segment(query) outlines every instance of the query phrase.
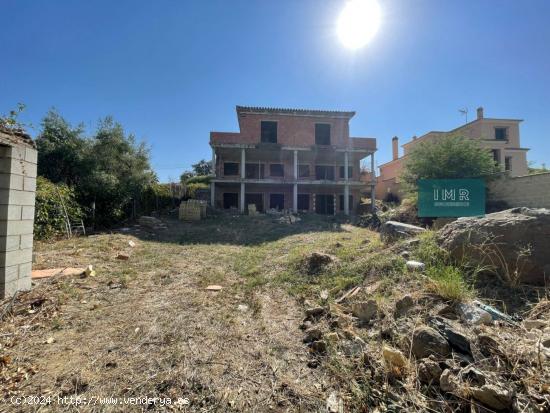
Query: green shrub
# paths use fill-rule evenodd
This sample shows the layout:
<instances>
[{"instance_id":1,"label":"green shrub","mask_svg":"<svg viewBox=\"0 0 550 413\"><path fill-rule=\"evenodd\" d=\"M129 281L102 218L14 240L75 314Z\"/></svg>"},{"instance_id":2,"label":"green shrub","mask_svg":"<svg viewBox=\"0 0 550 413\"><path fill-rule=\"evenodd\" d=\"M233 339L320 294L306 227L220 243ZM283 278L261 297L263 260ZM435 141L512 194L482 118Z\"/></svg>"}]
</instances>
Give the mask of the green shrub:
<instances>
[{"instance_id":1,"label":"green shrub","mask_svg":"<svg viewBox=\"0 0 550 413\"><path fill-rule=\"evenodd\" d=\"M175 201L169 187L165 185L157 183L153 183L143 190L140 196L139 205L140 214L145 215L149 215L154 211L161 211L175 206L180 203Z\"/></svg>"},{"instance_id":2,"label":"green shrub","mask_svg":"<svg viewBox=\"0 0 550 413\"><path fill-rule=\"evenodd\" d=\"M38 177L37 182L35 210L34 234L37 239L45 239L66 234L66 222L64 208L71 222L81 220L84 214L82 208L77 202L74 190L70 187L64 184L55 184L43 177Z\"/></svg>"},{"instance_id":3,"label":"green shrub","mask_svg":"<svg viewBox=\"0 0 550 413\"><path fill-rule=\"evenodd\" d=\"M190 198L195 198L196 194L196 191L200 189L208 189L209 185L208 184L200 183L191 183L186 185L186 195Z\"/></svg>"}]
</instances>

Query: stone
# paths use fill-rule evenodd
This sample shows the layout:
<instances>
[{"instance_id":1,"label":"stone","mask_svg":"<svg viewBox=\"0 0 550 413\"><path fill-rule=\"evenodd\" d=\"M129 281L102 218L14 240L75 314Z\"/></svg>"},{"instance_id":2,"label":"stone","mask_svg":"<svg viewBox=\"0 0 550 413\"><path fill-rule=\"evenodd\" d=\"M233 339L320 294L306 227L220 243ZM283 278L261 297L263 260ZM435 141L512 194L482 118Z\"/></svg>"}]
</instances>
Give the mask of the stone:
<instances>
[{"instance_id":1,"label":"stone","mask_svg":"<svg viewBox=\"0 0 550 413\"><path fill-rule=\"evenodd\" d=\"M472 388L471 391L472 396L477 400L488 407L495 410L504 410L509 411L513 403L514 396L514 392L493 384L486 384L479 388Z\"/></svg>"},{"instance_id":2,"label":"stone","mask_svg":"<svg viewBox=\"0 0 550 413\"><path fill-rule=\"evenodd\" d=\"M332 345L334 345L338 343L339 339L339 337L337 333L335 332L331 332L324 335L324 340Z\"/></svg>"},{"instance_id":3,"label":"stone","mask_svg":"<svg viewBox=\"0 0 550 413\"><path fill-rule=\"evenodd\" d=\"M316 306L318 307L313 307L306 309L305 314L306 312L306 318L309 319L313 319L318 318L324 315L325 313L325 308L320 306Z\"/></svg>"},{"instance_id":4,"label":"stone","mask_svg":"<svg viewBox=\"0 0 550 413\"><path fill-rule=\"evenodd\" d=\"M406 315L409 310L414 306L414 301L411 295L408 294L396 301L395 306L395 313L394 313L396 318Z\"/></svg>"},{"instance_id":5,"label":"stone","mask_svg":"<svg viewBox=\"0 0 550 413\"><path fill-rule=\"evenodd\" d=\"M128 254L120 253L116 256L117 259L122 260L129 260L129 258L130 258Z\"/></svg>"},{"instance_id":6,"label":"stone","mask_svg":"<svg viewBox=\"0 0 550 413\"><path fill-rule=\"evenodd\" d=\"M386 242L395 240L403 238L409 238L420 234L426 231L426 229L421 227L416 226L400 222L390 220L386 222L381 225L380 230L381 239Z\"/></svg>"},{"instance_id":7,"label":"stone","mask_svg":"<svg viewBox=\"0 0 550 413\"><path fill-rule=\"evenodd\" d=\"M378 314L379 310L378 305L376 301L371 299L371 300L361 302L357 302L352 304L352 312L354 316L358 318L363 322L368 322L372 319Z\"/></svg>"},{"instance_id":8,"label":"stone","mask_svg":"<svg viewBox=\"0 0 550 413\"><path fill-rule=\"evenodd\" d=\"M471 385L478 386L476 387L483 386L486 382L486 378L484 374L479 370L472 366L468 366L460 371L459 376L463 382L467 382Z\"/></svg>"},{"instance_id":9,"label":"stone","mask_svg":"<svg viewBox=\"0 0 550 413\"><path fill-rule=\"evenodd\" d=\"M446 357L451 354L451 350L447 341L439 332L432 328L425 326L423 326L416 329L413 334L412 345L412 353L419 359L433 355L437 357Z\"/></svg>"},{"instance_id":10,"label":"stone","mask_svg":"<svg viewBox=\"0 0 550 413\"><path fill-rule=\"evenodd\" d=\"M425 264L421 262L412 260L406 262L406 266L409 271L423 271L425 268Z\"/></svg>"},{"instance_id":11,"label":"stone","mask_svg":"<svg viewBox=\"0 0 550 413\"><path fill-rule=\"evenodd\" d=\"M210 285L206 287L206 290L209 291L216 292L222 290L223 287L219 285Z\"/></svg>"},{"instance_id":12,"label":"stone","mask_svg":"<svg viewBox=\"0 0 550 413\"><path fill-rule=\"evenodd\" d=\"M440 377L440 387L442 391L456 393L460 388L460 384L458 378L454 375L450 369L445 369L442 373Z\"/></svg>"},{"instance_id":13,"label":"stone","mask_svg":"<svg viewBox=\"0 0 550 413\"><path fill-rule=\"evenodd\" d=\"M453 258L460 262L466 257L473 263L483 266L493 266L495 272L507 281L544 285L550 270L550 265L548 261L548 252L550 248L550 238L547 230L550 226L550 210L543 208L537 209L520 207L485 215L484 217L465 217L448 224L439 231L437 237L438 241L443 248L450 252ZM518 274L517 281L513 274ZM524 253L520 253L520 249L524 249Z\"/></svg>"},{"instance_id":14,"label":"stone","mask_svg":"<svg viewBox=\"0 0 550 413\"><path fill-rule=\"evenodd\" d=\"M305 336L303 340L304 343L309 343L320 340L321 339L323 334L321 330L316 328L311 328L305 332Z\"/></svg>"},{"instance_id":15,"label":"stone","mask_svg":"<svg viewBox=\"0 0 550 413\"><path fill-rule=\"evenodd\" d=\"M317 274L323 270L324 268L337 261L337 258L329 254L318 252L313 252L305 256L304 261L307 273L311 275Z\"/></svg>"},{"instance_id":16,"label":"stone","mask_svg":"<svg viewBox=\"0 0 550 413\"><path fill-rule=\"evenodd\" d=\"M457 306L457 311L460 317L467 323L473 325L481 325L479 324L492 325L493 323L493 319L491 315L486 311L478 307L474 304L470 303L462 303Z\"/></svg>"},{"instance_id":17,"label":"stone","mask_svg":"<svg viewBox=\"0 0 550 413\"><path fill-rule=\"evenodd\" d=\"M523 325L527 330L538 329L542 329L548 325L548 323L542 320L534 319L530 320L525 320L523 321Z\"/></svg>"},{"instance_id":18,"label":"stone","mask_svg":"<svg viewBox=\"0 0 550 413\"><path fill-rule=\"evenodd\" d=\"M327 350L327 344L326 342L322 340L317 340L319 341L314 341L310 343L310 351L315 354L322 355L326 354Z\"/></svg>"},{"instance_id":19,"label":"stone","mask_svg":"<svg viewBox=\"0 0 550 413\"><path fill-rule=\"evenodd\" d=\"M329 396L326 401L326 409L327 413L343 413L344 411L344 404L342 398L335 392L331 392Z\"/></svg>"},{"instance_id":20,"label":"stone","mask_svg":"<svg viewBox=\"0 0 550 413\"><path fill-rule=\"evenodd\" d=\"M400 350L387 346L383 346L382 352L385 362L390 366L394 366L400 368L404 368L409 364L407 359Z\"/></svg>"},{"instance_id":21,"label":"stone","mask_svg":"<svg viewBox=\"0 0 550 413\"><path fill-rule=\"evenodd\" d=\"M143 226L148 228L155 229L164 226L163 222L160 220L154 217L150 216L142 216L138 219L138 223Z\"/></svg>"},{"instance_id":22,"label":"stone","mask_svg":"<svg viewBox=\"0 0 550 413\"><path fill-rule=\"evenodd\" d=\"M440 317L434 317L430 319L430 324L447 340L451 347L465 354L472 355L470 341L458 328L458 326L451 324L451 322L444 319Z\"/></svg>"},{"instance_id":23,"label":"stone","mask_svg":"<svg viewBox=\"0 0 550 413\"><path fill-rule=\"evenodd\" d=\"M428 358L422 360L418 365L418 378L421 383L426 384L439 384L441 375L443 371L438 362L437 362L432 358Z\"/></svg>"},{"instance_id":24,"label":"stone","mask_svg":"<svg viewBox=\"0 0 550 413\"><path fill-rule=\"evenodd\" d=\"M409 251L405 250L400 253L400 256L406 260L408 260L410 258L411 254Z\"/></svg>"}]
</instances>

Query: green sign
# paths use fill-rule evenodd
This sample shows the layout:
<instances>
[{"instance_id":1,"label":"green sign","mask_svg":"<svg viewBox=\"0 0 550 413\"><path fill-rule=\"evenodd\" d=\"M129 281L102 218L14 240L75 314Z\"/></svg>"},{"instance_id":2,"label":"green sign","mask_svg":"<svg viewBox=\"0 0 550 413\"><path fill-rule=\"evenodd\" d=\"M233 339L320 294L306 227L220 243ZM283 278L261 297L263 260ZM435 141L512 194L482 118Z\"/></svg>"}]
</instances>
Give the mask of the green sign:
<instances>
[{"instance_id":1,"label":"green sign","mask_svg":"<svg viewBox=\"0 0 550 413\"><path fill-rule=\"evenodd\" d=\"M485 183L483 179L438 179L430 180L427 179L418 181L418 217L452 217L475 216L481 216L485 214Z\"/></svg>"}]
</instances>

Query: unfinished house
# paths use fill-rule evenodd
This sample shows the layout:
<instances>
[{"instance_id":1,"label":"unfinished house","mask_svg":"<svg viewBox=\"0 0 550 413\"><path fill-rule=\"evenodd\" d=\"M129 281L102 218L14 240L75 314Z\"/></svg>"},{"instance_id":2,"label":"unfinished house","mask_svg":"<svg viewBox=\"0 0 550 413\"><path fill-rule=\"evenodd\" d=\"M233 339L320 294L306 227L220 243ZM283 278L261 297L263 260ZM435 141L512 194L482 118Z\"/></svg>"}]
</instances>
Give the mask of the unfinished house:
<instances>
[{"instance_id":1,"label":"unfinished house","mask_svg":"<svg viewBox=\"0 0 550 413\"><path fill-rule=\"evenodd\" d=\"M374 154L376 150L376 138L349 137L349 122L356 112L250 107L236 106L240 132L211 132L210 139L215 176L211 182L211 203L214 208L237 208L244 214L253 203L260 212L272 209L333 215L338 213L351 214L357 209L362 193L374 199L375 181L366 182L360 179L361 175L360 165L363 158L370 157L370 169L374 171Z\"/></svg>"}]
</instances>

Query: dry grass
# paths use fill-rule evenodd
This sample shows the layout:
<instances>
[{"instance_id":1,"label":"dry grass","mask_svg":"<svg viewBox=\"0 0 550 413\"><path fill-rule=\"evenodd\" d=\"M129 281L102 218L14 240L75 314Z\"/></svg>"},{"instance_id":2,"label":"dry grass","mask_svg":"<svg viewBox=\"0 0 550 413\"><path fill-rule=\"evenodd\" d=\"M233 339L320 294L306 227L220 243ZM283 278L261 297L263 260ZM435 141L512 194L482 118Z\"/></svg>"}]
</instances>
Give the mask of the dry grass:
<instances>
[{"instance_id":1,"label":"dry grass","mask_svg":"<svg viewBox=\"0 0 550 413\"><path fill-rule=\"evenodd\" d=\"M347 411L365 411L375 406L413 411L455 411L461 402L420 386L412 363L409 369L387 369L381 358L381 345L390 344L410 356L410 335L415 326L423 323L436 305L465 298L462 284L454 291L453 282L441 281L450 291L433 290L434 278L406 272L403 261L393 246L382 245L377 233L333 219L310 216L293 225L277 223L268 217L223 216L192 224L170 221L168 230L152 232L136 227L127 232L37 244L37 268L74 267L92 264L97 271L95 278L63 277L38 281L31 292L19 294L13 302L5 301L0 310L8 309L0 325L1 363L0 385L4 399L16 395L100 397L152 397L189 398L189 406L76 406L52 404L39 411L194 411L201 412L254 411L323 411L327 397L335 391L343 401ZM316 359L307 350L301 329L305 305L322 305L335 309L334 299L358 284L363 288L351 301L376 298L382 312L378 322L366 328L351 324L350 329L367 344L363 352L350 356L344 338L330 345L327 356ZM336 256L338 261L312 277L301 270L302 257L316 250ZM394 301L409 292L420 305L410 317L393 319ZM521 370L528 355L510 355L517 373L525 373L531 387L542 393L539 381L532 377L536 370ZM329 317L318 322L324 331L342 332ZM430 244L423 244L414 253L419 258L432 256ZM224 290L215 294L204 289L208 284L221 284ZM540 304L530 311L544 313L548 304ZM115 259L120 252L131 255L127 262ZM12 405L0 403L0 410L16 410ZM320 293L326 290L329 299L320 298ZM137 243L134 249L128 245L129 239ZM527 368L537 369L536 361ZM475 294L468 284L468 294Z\"/></svg>"}]
</instances>

